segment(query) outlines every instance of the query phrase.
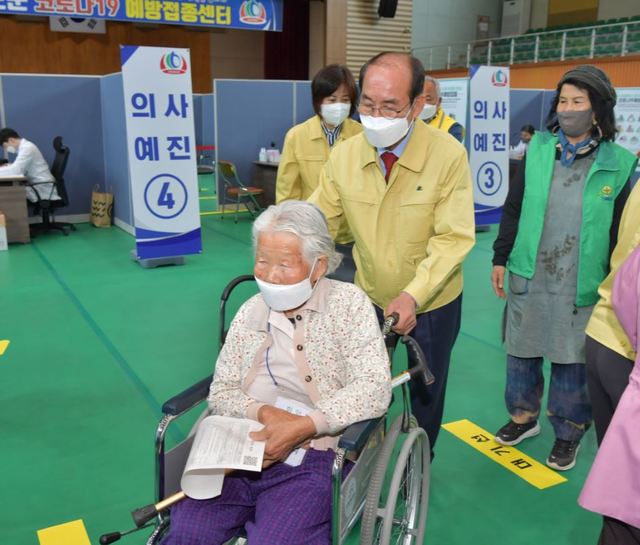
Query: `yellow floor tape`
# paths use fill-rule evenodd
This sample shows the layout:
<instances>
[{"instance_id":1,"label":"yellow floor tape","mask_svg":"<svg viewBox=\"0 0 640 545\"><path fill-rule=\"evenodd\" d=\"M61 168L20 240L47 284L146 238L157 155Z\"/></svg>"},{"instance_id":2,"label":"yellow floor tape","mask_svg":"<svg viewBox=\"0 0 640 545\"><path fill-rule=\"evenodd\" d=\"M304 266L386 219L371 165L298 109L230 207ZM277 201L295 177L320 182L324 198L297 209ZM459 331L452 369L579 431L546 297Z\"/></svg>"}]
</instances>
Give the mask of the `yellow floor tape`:
<instances>
[{"instance_id":1,"label":"yellow floor tape","mask_svg":"<svg viewBox=\"0 0 640 545\"><path fill-rule=\"evenodd\" d=\"M544 489L567 481L567 479L556 472L513 447L502 446L493 439L493 435L470 421L465 419L441 425L442 427L492 460L506 468L538 489Z\"/></svg>"},{"instance_id":2,"label":"yellow floor tape","mask_svg":"<svg viewBox=\"0 0 640 545\"><path fill-rule=\"evenodd\" d=\"M0 356L2 356L8 347L10 343L10 341L8 340L0 340Z\"/></svg>"},{"instance_id":3,"label":"yellow floor tape","mask_svg":"<svg viewBox=\"0 0 640 545\"><path fill-rule=\"evenodd\" d=\"M89 538L82 520L76 520L74 521L58 525L43 529L37 531L38 538L40 545L91 545Z\"/></svg>"}]
</instances>

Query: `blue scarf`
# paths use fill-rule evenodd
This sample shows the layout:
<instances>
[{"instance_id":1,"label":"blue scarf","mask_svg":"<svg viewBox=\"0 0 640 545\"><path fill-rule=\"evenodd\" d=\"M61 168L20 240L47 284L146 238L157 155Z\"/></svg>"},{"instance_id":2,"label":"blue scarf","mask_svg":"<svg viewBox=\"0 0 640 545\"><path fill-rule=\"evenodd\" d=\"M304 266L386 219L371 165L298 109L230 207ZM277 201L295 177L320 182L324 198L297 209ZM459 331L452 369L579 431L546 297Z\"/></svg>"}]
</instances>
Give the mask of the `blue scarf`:
<instances>
[{"instance_id":1,"label":"blue scarf","mask_svg":"<svg viewBox=\"0 0 640 545\"><path fill-rule=\"evenodd\" d=\"M561 128L558 128L557 134L559 139L560 159L562 166L566 167L570 167L573 163L577 155L582 155L598 145L598 141L594 139L590 136L574 145L569 142L566 136Z\"/></svg>"}]
</instances>

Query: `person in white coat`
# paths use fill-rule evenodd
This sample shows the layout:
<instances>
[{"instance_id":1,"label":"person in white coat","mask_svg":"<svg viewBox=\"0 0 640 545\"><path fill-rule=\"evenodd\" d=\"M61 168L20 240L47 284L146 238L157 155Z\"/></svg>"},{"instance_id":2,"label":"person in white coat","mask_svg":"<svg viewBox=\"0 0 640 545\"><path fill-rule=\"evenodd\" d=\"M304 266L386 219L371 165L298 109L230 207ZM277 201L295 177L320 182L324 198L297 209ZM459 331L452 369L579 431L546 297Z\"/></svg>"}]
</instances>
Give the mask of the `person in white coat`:
<instances>
[{"instance_id":1,"label":"person in white coat","mask_svg":"<svg viewBox=\"0 0 640 545\"><path fill-rule=\"evenodd\" d=\"M6 153L15 155L13 162L0 166L0 174L6 176L13 175L26 177L28 182L27 191L27 199L31 202L36 203L40 200L61 200L55 185L55 180L42 154L35 144L20 136L13 128L2 128L0 132L0 143Z\"/></svg>"}]
</instances>

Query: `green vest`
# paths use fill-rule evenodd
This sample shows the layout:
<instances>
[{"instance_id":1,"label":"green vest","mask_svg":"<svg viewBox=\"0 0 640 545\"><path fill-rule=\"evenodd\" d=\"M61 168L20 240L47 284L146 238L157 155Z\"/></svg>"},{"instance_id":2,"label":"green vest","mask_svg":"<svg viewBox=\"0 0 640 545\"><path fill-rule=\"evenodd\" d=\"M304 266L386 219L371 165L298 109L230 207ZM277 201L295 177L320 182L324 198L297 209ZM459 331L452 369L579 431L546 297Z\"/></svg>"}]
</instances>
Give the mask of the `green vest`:
<instances>
[{"instance_id":1,"label":"green vest","mask_svg":"<svg viewBox=\"0 0 640 545\"><path fill-rule=\"evenodd\" d=\"M601 141L584 186L577 283L576 306L587 306L595 304L598 299L597 288L608 272L610 238L609 234L613 216L615 200L635 169L637 159L628 151L613 142ZM558 137L548 132L536 132L529 145L526 158L524 195L516 239L507 264L510 271L529 279L533 279L555 161Z\"/></svg>"}]
</instances>

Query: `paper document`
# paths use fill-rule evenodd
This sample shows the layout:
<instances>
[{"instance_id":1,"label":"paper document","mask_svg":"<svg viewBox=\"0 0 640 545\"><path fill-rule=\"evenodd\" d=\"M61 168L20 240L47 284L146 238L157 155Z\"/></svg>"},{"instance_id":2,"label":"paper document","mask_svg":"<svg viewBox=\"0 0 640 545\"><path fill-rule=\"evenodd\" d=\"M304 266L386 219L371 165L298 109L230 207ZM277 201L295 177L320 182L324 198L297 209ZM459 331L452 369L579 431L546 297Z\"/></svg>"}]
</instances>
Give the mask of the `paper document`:
<instances>
[{"instance_id":1,"label":"paper document","mask_svg":"<svg viewBox=\"0 0 640 545\"><path fill-rule=\"evenodd\" d=\"M265 445L263 441L257 442L249 438L249 433L263 428L262 424L253 420L212 415L205 418L199 425L181 480L181 489L192 499L208 499L216 497L221 493L225 469L261 471Z\"/></svg>"},{"instance_id":2,"label":"paper document","mask_svg":"<svg viewBox=\"0 0 640 545\"><path fill-rule=\"evenodd\" d=\"M292 399L278 396L276 400L275 407L299 416L307 416L312 410L311 408L302 403ZM284 462L286 464L293 467L297 467L301 464L306 453L306 449L302 448L297 448L291 452Z\"/></svg>"}]
</instances>

